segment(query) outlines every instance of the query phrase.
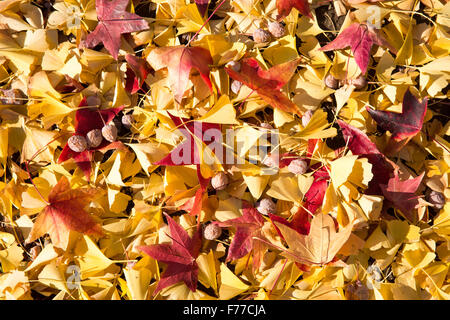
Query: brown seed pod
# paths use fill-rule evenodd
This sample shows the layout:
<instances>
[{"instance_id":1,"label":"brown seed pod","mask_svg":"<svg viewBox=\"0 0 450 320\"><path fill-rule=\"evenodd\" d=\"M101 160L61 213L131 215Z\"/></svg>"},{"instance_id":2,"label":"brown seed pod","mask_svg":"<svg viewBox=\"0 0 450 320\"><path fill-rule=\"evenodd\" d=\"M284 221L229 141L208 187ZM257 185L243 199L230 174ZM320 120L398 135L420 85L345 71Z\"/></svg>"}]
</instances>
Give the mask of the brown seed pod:
<instances>
[{"instance_id":1,"label":"brown seed pod","mask_svg":"<svg viewBox=\"0 0 450 320\"><path fill-rule=\"evenodd\" d=\"M366 87L367 83L366 77L362 75L359 76L359 77L355 79L350 79L349 82L349 84L354 85L356 90L360 90Z\"/></svg>"},{"instance_id":2,"label":"brown seed pod","mask_svg":"<svg viewBox=\"0 0 450 320\"><path fill-rule=\"evenodd\" d=\"M256 207L257 211L264 215L268 215L268 213L275 214L276 212L276 205L271 199L267 198L264 198L257 202L255 209Z\"/></svg>"},{"instance_id":3,"label":"brown seed pod","mask_svg":"<svg viewBox=\"0 0 450 320\"><path fill-rule=\"evenodd\" d=\"M270 124L266 122L262 122L260 125L261 128L269 130L272 130L273 128Z\"/></svg>"},{"instance_id":4,"label":"brown seed pod","mask_svg":"<svg viewBox=\"0 0 450 320\"><path fill-rule=\"evenodd\" d=\"M339 80L335 78L335 77L330 74L329 74L325 77L324 82L327 87L335 90L338 89L339 85Z\"/></svg>"},{"instance_id":5,"label":"brown seed pod","mask_svg":"<svg viewBox=\"0 0 450 320\"><path fill-rule=\"evenodd\" d=\"M445 203L445 198L443 194L439 192L433 190L429 192L428 192L426 196L426 200L434 206L437 210L441 210L444 207Z\"/></svg>"},{"instance_id":6,"label":"brown seed pod","mask_svg":"<svg viewBox=\"0 0 450 320\"><path fill-rule=\"evenodd\" d=\"M263 29L259 28L253 32L253 40L257 43L265 43L270 41L271 39L271 33Z\"/></svg>"},{"instance_id":7,"label":"brown seed pod","mask_svg":"<svg viewBox=\"0 0 450 320\"><path fill-rule=\"evenodd\" d=\"M87 146L90 148L94 148L98 147L101 143L103 139L101 130L99 129L94 129L90 131L89 131L86 136Z\"/></svg>"},{"instance_id":8,"label":"brown seed pod","mask_svg":"<svg viewBox=\"0 0 450 320\"><path fill-rule=\"evenodd\" d=\"M77 152L82 152L86 150L87 148L87 143L86 139L82 136L78 135L72 135L68 140L68 145L71 150Z\"/></svg>"},{"instance_id":9,"label":"brown seed pod","mask_svg":"<svg viewBox=\"0 0 450 320\"><path fill-rule=\"evenodd\" d=\"M366 285L365 285L360 281L358 280L354 283L348 284L346 289L345 296L348 300L369 300L370 296L369 290Z\"/></svg>"},{"instance_id":10,"label":"brown seed pod","mask_svg":"<svg viewBox=\"0 0 450 320\"><path fill-rule=\"evenodd\" d=\"M223 172L218 172L211 180L211 184L214 189L217 190L224 190L228 184L229 182L228 176Z\"/></svg>"},{"instance_id":11,"label":"brown seed pod","mask_svg":"<svg viewBox=\"0 0 450 320\"><path fill-rule=\"evenodd\" d=\"M30 250L31 260L34 261L37 257L41 251L41 247L37 245L33 246Z\"/></svg>"},{"instance_id":12,"label":"brown seed pod","mask_svg":"<svg viewBox=\"0 0 450 320\"><path fill-rule=\"evenodd\" d=\"M117 137L117 130L116 126L109 124L108 124L104 126L101 131L102 135L107 141L112 142L116 141Z\"/></svg>"},{"instance_id":13,"label":"brown seed pod","mask_svg":"<svg viewBox=\"0 0 450 320\"><path fill-rule=\"evenodd\" d=\"M293 160L289 163L288 168L289 172L290 172L297 175L302 174L303 174L307 171L308 167L308 165L306 161L301 159L297 159Z\"/></svg>"},{"instance_id":14,"label":"brown seed pod","mask_svg":"<svg viewBox=\"0 0 450 320\"><path fill-rule=\"evenodd\" d=\"M240 81L234 80L233 81L231 84L231 91L236 94L238 94L242 86L242 83Z\"/></svg>"},{"instance_id":15,"label":"brown seed pod","mask_svg":"<svg viewBox=\"0 0 450 320\"><path fill-rule=\"evenodd\" d=\"M125 114L127 115L123 115L121 119L122 125L128 129L130 129L133 123L134 119L132 114Z\"/></svg>"},{"instance_id":16,"label":"brown seed pod","mask_svg":"<svg viewBox=\"0 0 450 320\"><path fill-rule=\"evenodd\" d=\"M269 154L271 155L267 155L263 160L262 163L267 166L273 168L275 168L279 166L279 158L278 154Z\"/></svg>"},{"instance_id":17,"label":"brown seed pod","mask_svg":"<svg viewBox=\"0 0 450 320\"><path fill-rule=\"evenodd\" d=\"M231 61L227 63L226 66L227 67L231 68L233 71L238 72L240 71L241 67L241 66L240 62L236 61Z\"/></svg>"},{"instance_id":18,"label":"brown seed pod","mask_svg":"<svg viewBox=\"0 0 450 320\"><path fill-rule=\"evenodd\" d=\"M302 126L305 127L306 127L312 117L313 113L311 110L307 110L309 111L306 111L303 115L301 119L302 123Z\"/></svg>"},{"instance_id":19,"label":"brown seed pod","mask_svg":"<svg viewBox=\"0 0 450 320\"><path fill-rule=\"evenodd\" d=\"M268 29L271 34L276 38L280 38L280 37L284 36L285 32L285 28L283 24L279 22L269 22L268 25Z\"/></svg>"},{"instance_id":20,"label":"brown seed pod","mask_svg":"<svg viewBox=\"0 0 450 320\"><path fill-rule=\"evenodd\" d=\"M90 96L86 98L86 102L88 106L97 106L101 104L101 100L97 95L93 95L91 96Z\"/></svg>"},{"instance_id":21,"label":"brown seed pod","mask_svg":"<svg viewBox=\"0 0 450 320\"><path fill-rule=\"evenodd\" d=\"M203 230L203 237L208 240L214 240L220 237L222 231L221 227L214 223L209 223Z\"/></svg>"},{"instance_id":22,"label":"brown seed pod","mask_svg":"<svg viewBox=\"0 0 450 320\"><path fill-rule=\"evenodd\" d=\"M376 264L372 264L367 268L367 272L370 277L377 282L381 282L383 279L383 275L380 269Z\"/></svg>"},{"instance_id":23,"label":"brown seed pod","mask_svg":"<svg viewBox=\"0 0 450 320\"><path fill-rule=\"evenodd\" d=\"M26 96L21 90L17 89L0 89L0 105L19 105L26 104Z\"/></svg>"}]
</instances>

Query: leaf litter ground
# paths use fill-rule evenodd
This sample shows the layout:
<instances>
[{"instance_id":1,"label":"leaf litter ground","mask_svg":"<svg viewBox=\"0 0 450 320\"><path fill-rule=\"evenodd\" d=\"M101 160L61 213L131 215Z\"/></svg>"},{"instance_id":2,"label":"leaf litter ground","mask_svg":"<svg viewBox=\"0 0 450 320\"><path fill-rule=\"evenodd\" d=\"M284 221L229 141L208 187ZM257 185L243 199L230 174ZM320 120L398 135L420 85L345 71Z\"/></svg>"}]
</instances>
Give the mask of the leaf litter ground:
<instances>
[{"instance_id":1,"label":"leaf litter ground","mask_svg":"<svg viewBox=\"0 0 450 320\"><path fill-rule=\"evenodd\" d=\"M229 299L281 300L330 299L337 300L450 299L450 212L448 118L450 4L443 0L372 1L358 0L318 1L294 0L150 1L130 0L4 0L0 6L0 299L108 300Z\"/></svg>"}]
</instances>

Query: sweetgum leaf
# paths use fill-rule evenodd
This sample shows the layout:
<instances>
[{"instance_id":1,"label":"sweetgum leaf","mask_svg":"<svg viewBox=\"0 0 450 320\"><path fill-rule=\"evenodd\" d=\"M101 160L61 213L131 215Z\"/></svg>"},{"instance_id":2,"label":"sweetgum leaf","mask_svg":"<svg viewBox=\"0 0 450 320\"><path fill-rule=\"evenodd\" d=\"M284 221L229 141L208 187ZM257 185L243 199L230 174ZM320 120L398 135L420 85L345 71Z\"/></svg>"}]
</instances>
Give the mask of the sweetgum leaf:
<instances>
[{"instance_id":1,"label":"sweetgum leaf","mask_svg":"<svg viewBox=\"0 0 450 320\"><path fill-rule=\"evenodd\" d=\"M169 227L172 244L159 244L147 246L140 246L138 249L155 259L168 265L162 276L153 294L155 295L163 289L179 282L184 282L191 291L195 292L197 287L198 275L198 266L195 260L198 257L201 245L201 229L198 227L192 239L187 232L167 214L165 214Z\"/></svg>"},{"instance_id":2,"label":"sweetgum leaf","mask_svg":"<svg viewBox=\"0 0 450 320\"><path fill-rule=\"evenodd\" d=\"M359 155L367 158L372 167L373 178L369 183L368 188L365 193L371 195L381 195L382 193L380 188L380 184L386 184L391 176L393 176L394 168L391 163L378 149L376 145L371 141L365 133L341 120L337 120L341 129L348 148L355 155Z\"/></svg>"},{"instance_id":3,"label":"sweetgum leaf","mask_svg":"<svg viewBox=\"0 0 450 320\"><path fill-rule=\"evenodd\" d=\"M361 70L362 74L366 73L369 62L371 49L373 45L385 46L395 53L396 51L378 31L364 24L354 23L348 27L339 33L339 34L333 41L318 50L325 51L343 49L350 47L357 64Z\"/></svg>"},{"instance_id":4,"label":"sweetgum leaf","mask_svg":"<svg viewBox=\"0 0 450 320\"><path fill-rule=\"evenodd\" d=\"M301 116L302 114L298 106L291 101L287 96L283 94L280 90L290 79L293 75L300 61L300 58L278 65L274 66L268 70L263 70L256 59L252 58L246 58L241 63L241 69L238 73L229 67L225 68L225 69L229 76L235 80L239 81L257 92L262 99L273 107L291 113Z\"/></svg>"},{"instance_id":5,"label":"sweetgum leaf","mask_svg":"<svg viewBox=\"0 0 450 320\"><path fill-rule=\"evenodd\" d=\"M127 68L126 76L127 74L125 89L132 94L136 93L140 90L143 83L151 71L151 69L148 65L145 59L129 54L125 54L125 58L130 68Z\"/></svg>"},{"instance_id":6,"label":"sweetgum leaf","mask_svg":"<svg viewBox=\"0 0 450 320\"><path fill-rule=\"evenodd\" d=\"M49 234L54 245L62 248L66 248L68 241L70 229L84 234L99 236L103 235L102 227L98 224L90 214L85 211L85 207L92 201L98 192L98 190L91 188L70 189L70 184L66 177L62 177L59 181L53 188L48 197L48 204L38 216L28 237L27 242L31 242L47 233Z\"/></svg>"},{"instance_id":7,"label":"sweetgum leaf","mask_svg":"<svg viewBox=\"0 0 450 320\"><path fill-rule=\"evenodd\" d=\"M292 9L295 8L303 15L307 16L312 19L312 13L311 15L309 4L307 0L277 0L276 3L277 8L278 12L277 20L280 20L289 15Z\"/></svg>"},{"instance_id":8,"label":"sweetgum leaf","mask_svg":"<svg viewBox=\"0 0 450 320\"><path fill-rule=\"evenodd\" d=\"M399 141L415 136L422 128L423 123L427 108L427 97L421 103L408 89L404 95L402 107L403 107L402 114L386 111L381 111L373 110L366 106L367 111L382 129L392 132L392 139Z\"/></svg>"},{"instance_id":9,"label":"sweetgum leaf","mask_svg":"<svg viewBox=\"0 0 450 320\"><path fill-rule=\"evenodd\" d=\"M149 28L148 23L140 16L125 11L125 10L130 0L116 0L112 1L106 0L96 0L96 8L98 20L98 24L95 30L89 34L82 44L82 46L91 48L102 42L110 54L117 60L121 41L121 34L124 34L147 29Z\"/></svg>"},{"instance_id":10,"label":"sweetgum leaf","mask_svg":"<svg viewBox=\"0 0 450 320\"><path fill-rule=\"evenodd\" d=\"M386 185L381 185L382 192L386 199L390 200L411 222L416 222L416 217L413 210L419 206L419 198L415 193L420 185L423 179L424 173L419 176L415 178L403 181L399 177L397 172L394 177L390 179Z\"/></svg>"},{"instance_id":11,"label":"sweetgum leaf","mask_svg":"<svg viewBox=\"0 0 450 320\"><path fill-rule=\"evenodd\" d=\"M232 227L236 228L236 232L228 250L227 261L235 260L243 257L253 250L255 240L252 238L259 235L264 222L262 215L253 207L244 201L243 206L243 214L241 217L217 223L220 227ZM259 260L260 252L254 252L254 267L258 266Z\"/></svg>"},{"instance_id":12,"label":"sweetgum leaf","mask_svg":"<svg viewBox=\"0 0 450 320\"><path fill-rule=\"evenodd\" d=\"M332 262L336 254L348 239L351 233L353 227L353 223L349 223L346 227L341 230L337 231L335 222L330 215L319 213L312 219L310 231L307 235L303 235L283 223L273 222L279 229L289 248L282 248L272 245L278 249L282 250L282 254L288 258L298 263L308 265L324 265Z\"/></svg>"},{"instance_id":13,"label":"sweetgum leaf","mask_svg":"<svg viewBox=\"0 0 450 320\"><path fill-rule=\"evenodd\" d=\"M175 100L179 103L181 103L184 93L187 88L190 73L193 68L197 70L203 80L212 92L212 84L209 78L210 71L209 67L213 62L210 52L204 48L194 47L177 46L175 47L167 47L157 48L151 51L147 59L154 69L157 70L164 68L168 68L170 86L174 94Z\"/></svg>"}]
</instances>

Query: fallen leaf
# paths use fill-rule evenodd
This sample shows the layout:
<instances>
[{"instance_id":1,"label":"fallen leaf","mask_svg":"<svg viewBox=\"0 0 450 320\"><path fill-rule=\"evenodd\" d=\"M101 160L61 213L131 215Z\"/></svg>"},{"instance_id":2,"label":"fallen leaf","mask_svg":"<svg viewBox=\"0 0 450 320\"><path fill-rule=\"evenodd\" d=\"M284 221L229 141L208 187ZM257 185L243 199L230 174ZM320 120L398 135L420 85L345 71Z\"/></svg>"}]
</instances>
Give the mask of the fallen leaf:
<instances>
[{"instance_id":1,"label":"fallen leaf","mask_svg":"<svg viewBox=\"0 0 450 320\"><path fill-rule=\"evenodd\" d=\"M171 47L157 48L151 51L147 58L148 63L156 70L159 70L167 67L169 75L169 82L176 101L181 104L184 93L187 88L191 69L196 69L207 86L212 92L212 84L209 78L210 70L209 65L214 63L208 50L198 47L193 47L177 46L175 47Z\"/></svg>"},{"instance_id":2,"label":"fallen leaf","mask_svg":"<svg viewBox=\"0 0 450 320\"><path fill-rule=\"evenodd\" d=\"M91 48L102 42L110 54L117 60L121 41L121 34L131 33L132 32L148 29L148 23L141 17L135 14L127 12L125 10L130 0L116 0L112 1L108 0L96 0L96 8L98 19L98 24L95 30L89 34L82 44L83 47Z\"/></svg>"},{"instance_id":3,"label":"fallen leaf","mask_svg":"<svg viewBox=\"0 0 450 320\"><path fill-rule=\"evenodd\" d=\"M339 35L333 41L319 49L322 51L326 51L342 49L349 47L351 48L353 54L357 64L361 70L362 74L366 73L370 58L370 51L373 45L383 46L389 48L392 52L396 53L396 51L379 32L379 31L365 24L354 23L339 33Z\"/></svg>"},{"instance_id":4,"label":"fallen leaf","mask_svg":"<svg viewBox=\"0 0 450 320\"><path fill-rule=\"evenodd\" d=\"M225 69L229 76L235 80L240 81L251 89L256 91L263 100L275 108L301 116L302 114L298 106L293 103L288 97L283 94L280 90L289 80L295 71L300 60L300 58L278 65L274 66L268 70L263 70L256 59L252 58L247 58L241 62L241 70L237 72L228 67Z\"/></svg>"},{"instance_id":5,"label":"fallen leaf","mask_svg":"<svg viewBox=\"0 0 450 320\"><path fill-rule=\"evenodd\" d=\"M53 245L65 249L68 243L70 230L76 231L85 234L98 236L102 236L103 232L101 227L91 215L85 211L85 207L93 200L98 191L92 188L85 188L71 189L69 181L63 176L53 188L48 197L48 204L38 216L28 237L27 242L31 242L47 233L50 235Z\"/></svg>"}]
</instances>

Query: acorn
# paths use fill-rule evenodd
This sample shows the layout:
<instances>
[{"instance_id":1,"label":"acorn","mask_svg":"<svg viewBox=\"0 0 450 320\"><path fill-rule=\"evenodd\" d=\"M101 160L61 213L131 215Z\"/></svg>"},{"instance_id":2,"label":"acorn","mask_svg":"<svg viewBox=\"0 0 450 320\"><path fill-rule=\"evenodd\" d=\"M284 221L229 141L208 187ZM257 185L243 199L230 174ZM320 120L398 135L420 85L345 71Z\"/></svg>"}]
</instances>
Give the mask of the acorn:
<instances>
[{"instance_id":1,"label":"acorn","mask_svg":"<svg viewBox=\"0 0 450 320\"><path fill-rule=\"evenodd\" d=\"M355 79L350 79L349 82L349 84L354 85L356 90L360 90L366 87L367 83L366 77L362 75L359 76L359 77Z\"/></svg>"},{"instance_id":2,"label":"acorn","mask_svg":"<svg viewBox=\"0 0 450 320\"><path fill-rule=\"evenodd\" d=\"M294 159L289 163L288 168L289 172L290 172L296 175L303 174L307 171L308 167L308 165L306 161L301 159Z\"/></svg>"},{"instance_id":3,"label":"acorn","mask_svg":"<svg viewBox=\"0 0 450 320\"><path fill-rule=\"evenodd\" d=\"M87 146L90 148L94 148L98 147L101 143L103 139L101 130L99 129L94 129L90 131L86 134L86 136Z\"/></svg>"},{"instance_id":4,"label":"acorn","mask_svg":"<svg viewBox=\"0 0 450 320\"><path fill-rule=\"evenodd\" d=\"M215 223L209 223L203 230L203 237L208 240L214 240L220 237L222 230L220 226Z\"/></svg>"},{"instance_id":5,"label":"acorn","mask_svg":"<svg viewBox=\"0 0 450 320\"><path fill-rule=\"evenodd\" d=\"M257 43L265 43L270 41L271 39L271 33L263 29L259 28L253 32L253 40Z\"/></svg>"},{"instance_id":6,"label":"acorn","mask_svg":"<svg viewBox=\"0 0 450 320\"><path fill-rule=\"evenodd\" d=\"M269 22L268 25L268 29L271 34L276 38L280 38L280 37L284 36L285 32L285 28L283 24L279 22Z\"/></svg>"},{"instance_id":7,"label":"acorn","mask_svg":"<svg viewBox=\"0 0 450 320\"><path fill-rule=\"evenodd\" d=\"M87 148L87 142L85 138L83 136L79 135L72 135L68 140L68 145L71 150L79 153L85 151Z\"/></svg>"},{"instance_id":8,"label":"acorn","mask_svg":"<svg viewBox=\"0 0 450 320\"><path fill-rule=\"evenodd\" d=\"M264 215L268 215L268 213L274 214L276 211L276 205L271 199L267 198L264 198L257 202L255 209L256 207L257 211Z\"/></svg>"},{"instance_id":9,"label":"acorn","mask_svg":"<svg viewBox=\"0 0 450 320\"><path fill-rule=\"evenodd\" d=\"M231 91L236 94L238 94L242 86L242 83L240 81L234 80L233 81L231 84Z\"/></svg>"},{"instance_id":10,"label":"acorn","mask_svg":"<svg viewBox=\"0 0 450 320\"><path fill-rule=\"evenodd\" d=\"M134 119L132 114L126 114L122 116L121 120L122 124L125 128L130 129L133 123Z\"/></svg>"},{"instance_id":11,"label":"acorn","mask_svg":"<svg viewBox=\"0 0 450 320\"><path fill-rule=\"evenodd\" d=\"M330 74L329 74L325 77L324 82L325 84L328 88L336 90L339 86L339 80L335 78L335 77Z\"/></svg>"},{"instance_id":12,"label":"acorn","mask_svg":"<svg viewBox=\"0 0 450 320\"><path fill-rule=\"evenodd\" d=\"M112 142L116 141L117 137L117 127L113 125L109 124L106 124L101 130L102 135L107 141Z\"/></svg>"},{"instance_id":13,"label":"acorn","mask_svg":"<svg viewBox=\"0 0 450 320\"><path fill-rule=\"evenodd\" d=\"M432 190L432 191L427 193L426 198L427 201L433 205L435 209L440 210L444 207L445 203L445 198L443 194L439 192Z\"/></svg>"},{"instance_id":14,"label":"acorn","mask_svg":"<svg viewBox=\"0 0 450 320\"><path fill-rule=\"evenodd\" d=\"M211 180L211 183L212 187L216 190L224 190L228 184L229 182L228 176L224 172L220 171L222 172L218 172Z\"/></svg>"},{"instance_id":15,"label":"acorn","mask_svg":"<svg viewBox=\"0 0 450 320\"><path fill-rule=\"evenodd\" d=\"M238 72L240 71L241 67L241 66L240 62L236 61L231 61L226 64L226 67L231 68L233 71Z\"/></svg>"},{"instance_id":16,"label":"acorn","mask_svg":"<svg viewBox=\"0 0 450 320\"><path fill-rule=\"evenodd\" d=\"M306 127L312 117L313 113L311 110L307 110L309 111L306 111L303 115L301 119L302 123L302 126L305 127Z\"/></svg>"}]
</instances>

